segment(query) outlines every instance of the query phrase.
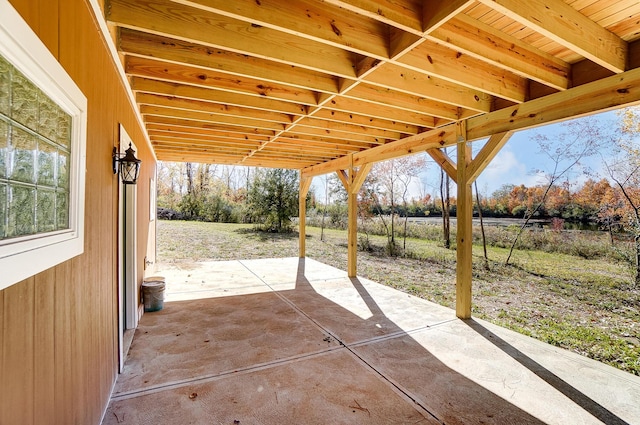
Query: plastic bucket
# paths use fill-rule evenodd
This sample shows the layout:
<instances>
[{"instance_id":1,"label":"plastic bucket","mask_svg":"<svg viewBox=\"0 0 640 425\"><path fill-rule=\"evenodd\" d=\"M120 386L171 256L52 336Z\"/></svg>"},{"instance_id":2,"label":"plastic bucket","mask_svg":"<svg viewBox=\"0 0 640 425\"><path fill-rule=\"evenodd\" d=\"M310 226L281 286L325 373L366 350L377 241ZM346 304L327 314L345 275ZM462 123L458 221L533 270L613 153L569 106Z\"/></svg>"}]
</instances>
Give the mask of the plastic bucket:
<instances>
[{"instance_id":1,"label":"plastic bucket","mask_svg":"<svg viewBox=\"0 0 640 425\"><path fill-rule=\"evenodd\" d=\"M152 312L162 310L164 305L164 299L165 283L163 277L152 277L150 278L145 278L142 285L142 293L144 305L144 312Z\"/></svg>"}]
</instances>

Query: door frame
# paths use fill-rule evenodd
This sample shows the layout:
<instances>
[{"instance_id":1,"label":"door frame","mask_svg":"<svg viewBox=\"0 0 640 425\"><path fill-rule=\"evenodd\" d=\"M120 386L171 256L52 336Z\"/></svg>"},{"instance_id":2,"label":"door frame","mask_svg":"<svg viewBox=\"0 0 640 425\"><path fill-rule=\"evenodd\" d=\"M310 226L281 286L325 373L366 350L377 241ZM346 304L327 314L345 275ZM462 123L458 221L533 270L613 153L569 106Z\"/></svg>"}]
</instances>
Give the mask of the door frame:
<instances>
[{"instance_id":1,"label":"door frame","mask_svg":"<svg viewBox=\"0 0 640 425\"><path fill-rule=\"evenodd\" d=\"M137 210L137 185L123 184L118 175L118 272L118 332L119 354L119 371L121 372L124 366L124 361L131 343L133 331L138 326L139 296L137 281L137 222L136 218ZM119 124L119 153L124 154L130 143L133 149L138 150L122 124Z\"/></svg>"}]
</instances>

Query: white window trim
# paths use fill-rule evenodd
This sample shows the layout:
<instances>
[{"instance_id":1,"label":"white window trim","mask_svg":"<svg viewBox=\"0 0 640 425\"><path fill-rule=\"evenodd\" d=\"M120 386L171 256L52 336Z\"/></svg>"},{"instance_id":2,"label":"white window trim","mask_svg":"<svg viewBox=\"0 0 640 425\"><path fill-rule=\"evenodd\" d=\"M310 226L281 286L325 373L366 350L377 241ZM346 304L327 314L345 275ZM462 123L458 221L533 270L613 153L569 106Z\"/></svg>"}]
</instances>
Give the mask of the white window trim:
<instances>
[{"instance_id":1,"label":"white window trim","mask_svg":"<svg viewBox=\"0 0 640 425\"><path fill-rule=\"evenodd\" d=\"M37 234L23 237L0 240L0 290L83 253L84 249L84 221L87 117L87 99L72 79L13 7L5 0L0 0L0 53L10 62L72 117L70 173L69 229L61 231Z\"/></svg>"}]
</instances>

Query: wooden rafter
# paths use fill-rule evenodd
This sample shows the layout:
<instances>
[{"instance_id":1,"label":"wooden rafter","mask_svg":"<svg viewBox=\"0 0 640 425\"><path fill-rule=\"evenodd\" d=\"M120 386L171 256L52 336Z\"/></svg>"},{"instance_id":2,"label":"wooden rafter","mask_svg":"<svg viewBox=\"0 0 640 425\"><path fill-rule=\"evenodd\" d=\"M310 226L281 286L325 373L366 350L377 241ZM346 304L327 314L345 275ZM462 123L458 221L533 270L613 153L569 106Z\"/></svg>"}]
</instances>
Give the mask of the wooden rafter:
<instances>
[{"instance_id":1,"label":"wooden rafter","mask_svg":"<svg viewBox=\"0 0 640 425\"><path fill-rule=\"evenodd\" d=\"M625 41L615 34L585 16L562 0L528 0L524 2L517 0L479 0L509 17L544 35L550 39L574 51L604 67L618 73L625 71L627 58L627 46Z\"/></svg>"},{"instance_id":2,"label":"wooden rafter","mask_svg":"<svg viewBox=\"0 0 640 425\"><path fill-rule=\"evenodd\" d=\"M455 123L465 121L470 141L637 102L637 79L634 72L640 64L640 7L628 2L623 5L609 0L590 0L589 4L559 0L452 0L302 0L293 3L287 0L105 0L105 18L113 29L112 34L150 136L164 158L188 158L186 145L193 144L232 148L243 139L253 147L242 157L236 150L231 156L216 155L221 162L248 165L263 164L304 169L304 174L343 169L351 154L356 167L385 159L427 150L453 172L435 149L455 144ZM208 160L201 150L192 152L194 160ZM608 79L618 73L619 80Z\"/></svg>"}]
</instances>

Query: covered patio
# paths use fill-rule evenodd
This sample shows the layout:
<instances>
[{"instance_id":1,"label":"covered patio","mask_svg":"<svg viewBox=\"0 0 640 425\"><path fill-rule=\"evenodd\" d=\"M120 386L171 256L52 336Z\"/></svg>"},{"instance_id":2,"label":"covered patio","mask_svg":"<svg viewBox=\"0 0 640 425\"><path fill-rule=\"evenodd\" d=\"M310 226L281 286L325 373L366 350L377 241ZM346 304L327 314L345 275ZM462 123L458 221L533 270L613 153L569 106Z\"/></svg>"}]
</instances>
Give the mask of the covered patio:
<instances>
[{"instance_id":1,"label":"covered patio","mask_svg":"<svg viewBox=\"0 0 640 425\"><path fill-rule=\"evenodd\" d=\"M189 266L160 265L160 272L167 278L167 298L163 310L143 315L121 374L118 379L102 424L185 423L245 424L322 423L401 424L414 423L479 424L483 423L616 424L640 422L640 378L578 355L476 319L460 320L451 310L365 279L348 277L347 273L308 258L273 259L194 263Z\"/></svg>"}]
</instances>

